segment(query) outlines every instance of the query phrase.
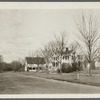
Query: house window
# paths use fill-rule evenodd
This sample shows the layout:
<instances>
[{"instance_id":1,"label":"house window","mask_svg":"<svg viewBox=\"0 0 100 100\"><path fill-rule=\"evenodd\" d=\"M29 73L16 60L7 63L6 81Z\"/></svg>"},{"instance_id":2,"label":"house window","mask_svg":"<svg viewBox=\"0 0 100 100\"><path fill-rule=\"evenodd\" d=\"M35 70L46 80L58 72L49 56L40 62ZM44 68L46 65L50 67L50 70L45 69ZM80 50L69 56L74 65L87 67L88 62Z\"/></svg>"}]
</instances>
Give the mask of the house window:
<instances>
[{"instance_id":1,"label":"house window","mask_svg":"<svg viewBox=\"0 0 100 100\"><path fill-rule=\"evenodd\" d=\"M54 60L57 60L59 58L55 57L54 56Z\"/></svg>"},{"instance_id":2,"label":"house window","mask_svg":"<svg viewBox=\"0 0 100 100\"><path fill-rule=\"evenodd\" d=\"M83 59L81 55L78 55L78 60L82 60Z\"/></svg>"},{"instance_id":3,"label":"house window","mask_svg":"<svg viewBox=\"0 0 100 100\"><path fill-rule=\"evenodd\" d=\"M55 67L55 62L52 63L53 67Z\"/></svg>"},{"instance_id":4,"label":"house window","mask_svg":"<svg viewBox=\"0 0 100 100\"><path fill-rule=\"evenodd\" d=\"M63 61L65 57L63 55Z\"/></svg>"},{"instance_id":5,"label":"house window","mask_svg":"<svg viewBox=\"0 0 100 100\"><path fill-rule=\"evenodd\" d=\"M33 67L33 70L35 70L35 67Z\"/></svg>"},{"instance_id":6,"label":"house window","mask_svg":"<svg viewBox=\"0 0 100 100\"><path fill-rule=\"evenodd\" d=\"M31 66L30 68L29 66L29 70L32 70Z\"/></svg>"},{"instance_id":7,"label":"house window","mask_svg":"<svg viewBox=\"0 0 100 100\"><path fill-rule=\"evenodd\" d=\"M65 60L69 59L69 56L65 56Z\"/></svg>"},{"instance_id":8,"label":"house window","mask_svg":"<svg viewBox=\"0 0 100 100\"><path fill-rule=\"evenodd\" d=\"M65 56L65 60L67 60L67 56Z\"/></svg>"},{"instance_id":9,"label":"house window","mask_svg":"<svg viewBox=\"0 0 100 100\"><path fill-rule=\"evenodd\" d=\"M58 63L56 61L56 66L58 66Z\"/></svg>"},{"instance_id":10,"label":"house window","mask_svg":"<svg viewBox=\"0 0 100 100\"><path fill-rule=\"evenodd\" d=\"M40 70L42 70L42 67L40 67Z\"/></svg>"}]
</instances>

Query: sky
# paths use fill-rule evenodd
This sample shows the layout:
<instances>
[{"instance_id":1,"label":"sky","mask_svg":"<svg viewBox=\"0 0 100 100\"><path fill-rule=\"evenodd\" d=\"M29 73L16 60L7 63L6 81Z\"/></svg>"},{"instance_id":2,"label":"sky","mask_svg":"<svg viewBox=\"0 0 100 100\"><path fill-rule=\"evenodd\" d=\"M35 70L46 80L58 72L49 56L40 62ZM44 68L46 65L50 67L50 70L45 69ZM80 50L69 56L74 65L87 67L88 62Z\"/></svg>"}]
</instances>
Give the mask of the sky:
<instances>
[{"instance_id":1,"label":"sky","mask_svg":"<svg viewBox=\"0 0 100 100\"><path fill-rule=\"evenodd\" d=\"M5 62L10 62L14 60L18 60L20 58L26 58L24 57L29 56L30 53L43 47L42 43L44 43L45 44L54 39L54 34L58 35L62 32L64 31L68 33L69 35L68 43L69 41L69 43L74 41L75 40L75 36L73 34L77 32L76 26L74 20L73 21L74 16L76 18L80 16L82 12L82 10L77 10L71 9L73 10L61 9L46 9L11 9L7 9L3 10L0 10L0 55L2 55ZM100 10L95 10L94 12L98 15L100 15Z\"/></svg>"}]
</instances>

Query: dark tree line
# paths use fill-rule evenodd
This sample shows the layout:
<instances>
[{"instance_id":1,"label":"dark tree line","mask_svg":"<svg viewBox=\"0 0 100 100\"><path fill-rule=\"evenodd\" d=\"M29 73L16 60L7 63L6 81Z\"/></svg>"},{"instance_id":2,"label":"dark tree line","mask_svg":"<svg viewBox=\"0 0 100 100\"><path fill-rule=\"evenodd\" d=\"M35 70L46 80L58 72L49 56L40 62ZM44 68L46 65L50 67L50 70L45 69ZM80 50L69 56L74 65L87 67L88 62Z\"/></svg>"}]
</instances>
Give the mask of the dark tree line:
<instances>
[{"instance_id":1,"label":"dark tree line","mask_svg":"<svg viewBox=\"0 0 100 100\"><path fill-rule=\"evenodd\" d=\"M0 72L11 71L16 71L14 72L20 71L24 71L24 65L18 61L14 61L10 63L8 63L4 62L0 63Z\"/></svg>"}]
</instances>

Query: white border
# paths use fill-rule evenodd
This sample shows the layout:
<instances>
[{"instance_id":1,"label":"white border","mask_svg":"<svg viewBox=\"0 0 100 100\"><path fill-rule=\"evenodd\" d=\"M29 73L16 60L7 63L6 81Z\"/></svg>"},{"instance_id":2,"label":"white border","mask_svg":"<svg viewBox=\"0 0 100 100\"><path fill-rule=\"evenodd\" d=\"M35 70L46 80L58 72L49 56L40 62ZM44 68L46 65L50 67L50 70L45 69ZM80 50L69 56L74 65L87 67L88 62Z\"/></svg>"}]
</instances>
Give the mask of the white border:
<instances>
[{"instance_id":1,"label":"white border","mask_svg":"<svg viewBox=\"0 0 100 100\"><path fill-rule=\"evenodd\" d=\"M100 9L100 2L0 2L0 9ZM1 98L100 98L100 95L98 94L30 94L18 95L20 94L16 95L18 94L10 95L12 94L8 95L1 94L0 97Z\"/></svg>"},{"instance_id":2,"label":"white border","mask_svg":"<svg viewBox=\"0 0 100 100\"><path fill-rule=\"evenodd\" d=\"M100 94L22 94L24 95L17 94L7 95L9 94L5 95L0 95L0 98L100 98Z\"/></svg>"},{"instance_id":3,"label":"white border","mask_svg":"<svg viewBox=\"0 0 100 100\"><path fill-rule=\"evenodd\" d=\"M100 9L100 2L0 2L0 9Z\"/></svg>"}]
</instances>

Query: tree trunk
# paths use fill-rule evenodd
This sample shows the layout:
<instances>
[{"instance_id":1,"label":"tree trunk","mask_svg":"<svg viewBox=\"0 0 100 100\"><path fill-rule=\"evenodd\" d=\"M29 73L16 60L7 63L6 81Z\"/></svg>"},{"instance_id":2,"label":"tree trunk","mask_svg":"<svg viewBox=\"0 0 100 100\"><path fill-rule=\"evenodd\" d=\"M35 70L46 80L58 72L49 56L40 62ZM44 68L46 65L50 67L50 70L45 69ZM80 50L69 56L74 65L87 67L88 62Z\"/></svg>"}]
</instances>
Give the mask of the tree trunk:
<instances>
[{"instance_id":1,"label":"tree trunk","mask_svg":"<svg viewBox=\"0 0 100 100\"><path fill-rule=\"evenodd\" d=\"M59 71L60 76L62 73L61 63L60 62Z\"/></svg>"},{"instance_id":2,"label":"tree trunk","mask_svg":"<svg viewBox=\"0 0 100 100\"><path fill-rule=\"evenodd\" d=\"M79 81L80 78L79 75L79 71L77 69L76 73L76 77Z\"/></svg>"},{"instance_id":3,"label":"tree trunk","mask_svg":"<svg viewBox=\"0 0 100 100\"><path fill-rule=\"evenodd\" d=\"M89 76L92 76L92 73L91 62L89 62Z\"/></svg>"},{"instance_id":4,"label":"tree trunk","mask_svg":"<svg viewBox=\"0 0 100 100\"><path fill-rule=\"evenodd\" d=\"M47 74L49 74L49 65L47 63L46 68Z\"/></svg>"},{"instance_id":5,"label":"tree trunk","mask_svg":"<svg viewBox=\"0 0 100 100\"><path fill-rule=\"evenodd\" d=\"M60 76L62 73L62 71L60 67Z\"/></svg>"}]
</instances>

